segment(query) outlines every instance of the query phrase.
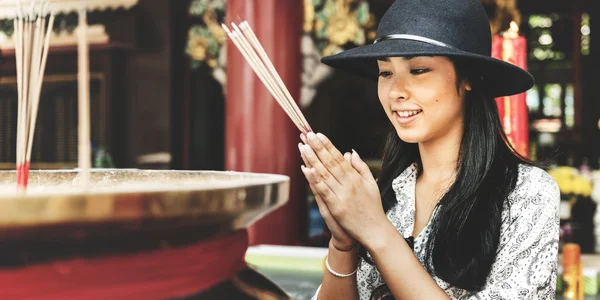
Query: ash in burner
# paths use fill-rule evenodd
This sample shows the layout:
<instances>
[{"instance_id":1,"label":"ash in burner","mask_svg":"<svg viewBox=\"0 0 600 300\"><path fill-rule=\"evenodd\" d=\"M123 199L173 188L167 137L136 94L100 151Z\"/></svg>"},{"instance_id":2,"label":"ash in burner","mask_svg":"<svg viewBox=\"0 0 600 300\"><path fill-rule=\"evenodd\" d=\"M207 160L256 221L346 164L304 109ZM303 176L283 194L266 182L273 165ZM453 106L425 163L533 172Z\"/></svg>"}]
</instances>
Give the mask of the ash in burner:
<instances>
[{"instance_id":1,"label":"ash in burner","mask_svg":"<svg viewBox=\"0 0 600 300\"><path fill-rule=\"evenodd\" d=\"M287 176L232 172L204 171L175 171L153 170L119 169L94 169L91 174L91 186L85 193L127 193L159 191L211 190L240 187L249 185L279 182L287 178ZM81 179L80 174L77 170L53 170L51 171L31 171L26 195L34 196L45 195L69 195L84 193L79 184ZM0 199L17 197L16 184L16 173L12 171L0 172Z\"/></svg>"}]
</instances>

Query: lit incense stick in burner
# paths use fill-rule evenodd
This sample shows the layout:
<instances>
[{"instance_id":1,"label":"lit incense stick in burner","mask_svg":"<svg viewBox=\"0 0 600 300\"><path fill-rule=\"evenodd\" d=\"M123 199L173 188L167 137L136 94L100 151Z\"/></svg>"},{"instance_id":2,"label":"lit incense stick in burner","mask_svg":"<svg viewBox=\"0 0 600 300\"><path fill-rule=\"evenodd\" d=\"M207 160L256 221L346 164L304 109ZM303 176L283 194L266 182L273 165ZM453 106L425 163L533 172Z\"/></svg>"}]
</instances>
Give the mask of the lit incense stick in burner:
<instances>
[{"instance_id":1,"label":"lit incense stick in burner","mask_svg":"<svg viewBox=\"0 0 600 300\"><path fill-rule=\"evenodd\" d=\"M78 52L78 142L78 158L79 170L81 173L81 185L83 189L89 188L91 161L90 116L89 68L89 55L87 35L87 17L85 1L81 0L81 7L79 11L79 19L77 36Z\"/></svg>"},{"instance_id":2,"label":"lit incense stick in burner","mask_svg":"<svg viewBox=\"0 0 600 300\"><path fill-rule=\"evenodd\" d=\"M33 140L43 79L48 53L50 36L54 20L54 13L48 14L48 1L32 1L30 10L25 12L21 6L21 1L17 1L18 7L17 16L14 20L15 51L18 95L16 173L17 189L22 192L26 191L29 177L29 172Z\"/></svg>"}]
</instances>

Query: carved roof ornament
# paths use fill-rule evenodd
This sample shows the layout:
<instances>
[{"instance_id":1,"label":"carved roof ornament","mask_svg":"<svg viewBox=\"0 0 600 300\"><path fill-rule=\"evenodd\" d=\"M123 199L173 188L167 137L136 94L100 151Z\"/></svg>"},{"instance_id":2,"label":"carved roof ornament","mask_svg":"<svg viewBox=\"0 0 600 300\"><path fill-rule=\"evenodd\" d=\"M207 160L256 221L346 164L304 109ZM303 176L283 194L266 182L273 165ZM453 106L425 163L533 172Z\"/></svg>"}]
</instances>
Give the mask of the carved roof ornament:
<instances>
[{"instance_id":1,"label":"carved roof ornament","mask_svg":"<svg viewBox=\"0 0 600 300\"><path fill-rule=\"evenodd\" d=\"M86 0L84 2L88 11L99 11L121 9L129 9L137 4L139 0ZM61 14L76 13L81 6L81 0L48 0L49 4L53 7L55 14ZM29 3L32 1L24 0L2 0L0 3L0 19L11 19L15 17L16 13L16 9L18 1L22 3Z\"/></svg>"}]
</instances>

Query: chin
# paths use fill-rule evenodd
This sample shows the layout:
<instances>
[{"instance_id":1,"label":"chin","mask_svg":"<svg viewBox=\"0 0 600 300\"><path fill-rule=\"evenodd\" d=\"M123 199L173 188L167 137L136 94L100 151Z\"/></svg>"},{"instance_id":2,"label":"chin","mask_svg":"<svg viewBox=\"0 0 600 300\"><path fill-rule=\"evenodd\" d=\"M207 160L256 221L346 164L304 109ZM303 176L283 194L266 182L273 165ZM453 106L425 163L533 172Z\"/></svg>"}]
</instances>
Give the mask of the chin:
<instances>
[{"instance_id":1,"label":"chin","mask_svg":"<svg viewBox=\"0 0 600 300\"><path fill-rule=\"evenodd\" d=\"M425 139L423 134L414 130L400 129L396 129L397 134L399 138L403 141L407 143L417 143L421 142Z\"/></svg>"}]
</instances>

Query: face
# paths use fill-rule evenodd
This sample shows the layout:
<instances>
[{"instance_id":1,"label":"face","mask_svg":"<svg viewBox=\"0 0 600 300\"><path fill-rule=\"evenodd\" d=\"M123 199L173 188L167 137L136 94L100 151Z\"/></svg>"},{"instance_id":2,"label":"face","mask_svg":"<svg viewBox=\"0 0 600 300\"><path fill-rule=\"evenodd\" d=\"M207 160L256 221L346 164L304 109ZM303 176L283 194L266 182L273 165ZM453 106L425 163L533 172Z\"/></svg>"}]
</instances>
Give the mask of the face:
<instances>
[{"instance_id":1,"label":"face","mask_svg":"<svg viewBox=\"0 0 600 300\"><path fill-rule=\"evenodd\" d=\"M450 134L462 134L464 95L466 90L470 90L470 86L465 82L461 82L457 88L457 75L452 61L445 57L423 57L406 58L402 57L394 57L378 61L379 70L378 89L378 95L384 109L392 123L399 137L404 141L410 143L425 143Z\"/></svg>"}]
</instances>

